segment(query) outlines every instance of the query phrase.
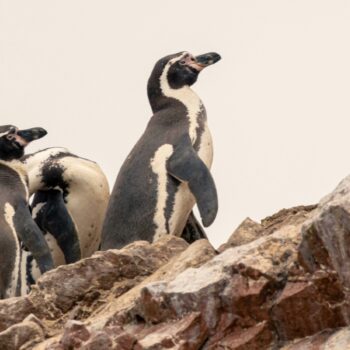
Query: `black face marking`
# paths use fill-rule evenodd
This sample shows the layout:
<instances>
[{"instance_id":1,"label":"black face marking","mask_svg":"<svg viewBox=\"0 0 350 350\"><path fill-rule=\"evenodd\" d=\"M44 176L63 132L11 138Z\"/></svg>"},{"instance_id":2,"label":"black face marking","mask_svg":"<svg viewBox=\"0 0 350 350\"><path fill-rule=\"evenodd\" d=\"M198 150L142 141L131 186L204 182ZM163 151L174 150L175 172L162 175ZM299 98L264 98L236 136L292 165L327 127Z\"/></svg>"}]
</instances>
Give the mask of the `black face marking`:
<instances>
[{"instance_id":1,"label":"black face marking","mask_svg":"<svg viewBox=\"0 0 350 350\"><path fill-rule=\"evenodd\" d=\"M11 134L7 134L1 137L0 138L0 159L4 161L10 161L16 159L20 159L24 154L24 147L18 143L15 139L11 137Z\"/></svg>"},{"instance_id":2,"label":"black face marking","mask_svg":"<svg viewBox=\"0 0 350 350\"><path fill-rule=\"evenodd\" d=\"M197 80L199 72L199 71L193 68L183 64L181 64L181 61L178 61L171 65L169 69L167 79L168 77L168 82L171 88L176 89L178 89L186 85L190 86L194 84Z\"/></svg>"}]
</instances>

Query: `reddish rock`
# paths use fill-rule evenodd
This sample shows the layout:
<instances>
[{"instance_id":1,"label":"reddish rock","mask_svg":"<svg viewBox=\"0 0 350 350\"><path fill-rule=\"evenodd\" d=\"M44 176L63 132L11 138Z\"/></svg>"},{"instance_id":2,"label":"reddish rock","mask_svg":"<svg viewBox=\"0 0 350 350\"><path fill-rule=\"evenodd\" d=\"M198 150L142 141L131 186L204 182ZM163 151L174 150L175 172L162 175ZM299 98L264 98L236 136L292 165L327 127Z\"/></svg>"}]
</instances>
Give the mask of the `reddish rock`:
<instances>
[{"instance_id":1,"label":"reddish rock","mask_svg":"<svg viewBox=\"0 0 350 350\"><path fill-rule=\"evenodd\" d=\"M283 209L276 213L261 220L261 225L266 233L264 234L270 234L280 229L281 227L291 225L295 226L301 224L303 224L306 220L312 216L314 211L317 207L317 205L301 205L303 206L298 206L286 209Z\"/></svg>"},{"instance_id":2,"label":"reddish rock","mask_svg":"<svg viewBox=\"0 0 350 350\"><path fill-rule=\"evenodd\" d=\"M296 340L282 347L281 346L281 350L350 350L350 329L348 326L347 328L335 329L329 329L306 338Z\"/></svg>"},{"instance_id":3,"label":"reddish rock","mask_svg":"<svg viewBox=\"0 0 350 350\"><path fill-rule=\"evenodd\" d=\"M0 305L0 344L10 344L8 349L61 350L79 348L85 350L104 350L211 349L260 350L283 349L338 350L348 349L350 342L350 272L350 178L344 180L332 194L321 201L317 208L303 206L281 211L258 224L246 219L218 256L207 240L197 241L190 246L181 239L168 236L156 243L136 242L121 250L102 252L74 264L61 267L44 275L28 297L5 300ZM39 321L24 319L29 313L35 314Z\"/></svg>"},{"instance_id":4,"label":"reddish rock","mask_svg":"<svg viewBox=\"0 0 350 350\"><path fill-rule=\"evenodd\" d=\"M107 332L98 332L92 336L91 339L86 342L81 346L80 347L81 350L108 350L113 349L113 343L111 339L106 333Z\"/></svg>"},{"instance_id":5,"label":"reddish rock","mask_svg":"<svg viewBox=\"0 0 350 350\"><path fill-rule=\"evenodd\" d=\"M340 285L335 276L326 275L322 277L316 277L306 282L288 282L281 294L274 302L271 313L271 316L279 339L282 341L305 337L316 333L328 328L335 328L347 325L347 318L349 314L349 309Z\"/></svg>"},{"instance_id":6,"label":"reddish rock","mask_svg":"<svg viewBox=\"0 0 350 350\"><path fill-rule=\"evenodd\" d=\"M62 347L64 350L68 350L73 348L80 348L83 343L84 342L89 339L90 335L90 333L82 322L70 320L65 324L63 335L59 343Z\"/></svg>"},{"instance_id":7,"label":"reddish rock","mask_svg":"<svg viewBox=\"0 0 350 350\"><path fill-rule=\"evenodd\" d=\"M30 315L22 321L10 327L4 331L0 333L0 348L3 350L15 350L19 349L24 350L28 350L33 348L33 346L41 342L45 339L45 329L40 320L33 315Z\"/></svg>"},{"instance_id":8,"label":"reddish rock","mask_svg":"<svg viewBox=\"0 0 350 350\"><path fill-rule=\"evenodd\" d=\"M205 326L199 313L192 313L182 318L181 320L167 323L159 327L149 327L147 330L147 335L142 334L134 348L136 350L152 350L173 349L173 348L185 350L192 350L199 349L206 339L207 331Z\"/></svg>"},{"instance_id":9,"label":"reddish rock","mask_svg":"<svg viewBox=\"0 0 350 350\"><path fill-rule=\"evenodd\" d=\"M303 240L300 252L300 260L306 269L312 273L319 269L328 268L336 271L345 287L350 288L350 176L342 181L332 193L321 200L314 215L305 226L303 232Z\"/></svg>"},{"instance_id":10,"label":"reddish rock","mask_svg":"<svg viewBox=\"0 0 350 350\"><path fill-rule=\"evenodd\" d=\"M35 307L31 301L28 297L19 297L17 298L13 298L2 300L0 300L0 331L2 331L13 325L22 321L29 315L35 311Z\"/></svg>"},{"instance_id":11,"label":"reddish rock","mask_svg":"<svg viewBox=\"0 0 350 350\"><path fill-rule=\"evenodd\" d=\"M238 328L232 331L232 333L220 340L216 342L212 342L208 344L202 349L205 350L223 349L236 350L257 350L268 349L272 343L274 339L272 331L269 328L267 322L263 322L259 323L252 327L244 329Z\"/></svg>"},{"instance_id":12,"label":"reddish rock","mask_svg":"<svg viewBox=\"0 0 350 350\"><path fill-rule=\"evenodd\" d=\"M246 218L238 227L233 233L225 244L222 244L218 249L219 252L222 252L227 249L233 247L249 243L259 238L264 235L264 231L263 226L257 223L249 218Z\"/></svg>"}]
</instances>

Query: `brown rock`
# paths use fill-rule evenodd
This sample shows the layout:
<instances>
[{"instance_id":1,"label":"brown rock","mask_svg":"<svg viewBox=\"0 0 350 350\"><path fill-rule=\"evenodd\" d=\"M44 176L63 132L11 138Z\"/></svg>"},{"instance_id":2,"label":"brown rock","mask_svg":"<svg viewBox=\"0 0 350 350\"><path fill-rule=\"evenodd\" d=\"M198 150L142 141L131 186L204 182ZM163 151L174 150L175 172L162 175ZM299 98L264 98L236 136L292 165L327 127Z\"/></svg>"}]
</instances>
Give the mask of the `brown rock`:
<instances>
[{"instance_id":1,"label":"brown rock","mask_svg":"<svg viewBox=\"0 0 350 350\"><path fill-rule=\"evenodd\" d=\"M61 266L54 270L47 273L38 281L37 286L41 294L45 294L49 301L64 312L67 312L72 306L94 290L101 291L110 289L115 282L119 282L122 279L127 280L131 280L138 276L148 276L165 263L175 254L177 254L184 250L188 245L181 239L171 236L167 236L152 245L144 241L135 242L120 250L111 250L104 252L98 252L90 258L84 259L74 264Z\"/></svg>"},{"instance_id":2,"label":"brown rock","mask_svg":"<svg viewBox=\"0 0 350 350\"><path fill-rule=\"evenodd\" d=\"M116 299L110 299L110 302L101 308L96 310L96 314L91 318L86 326L92 336L81 345L81 349L98 349L108 347L111 342L116 345L118 349L122 350L127 349L146 348L153 338L152 333L157 331L157 340L161 339L159 344L155 341L154 345L155 349L170 343L166 334L170 332L177 334L175 338L184 343L184 346L192 346L192 341L185 342L185 335L194 333L198 326L197 322L198 316L177 322L168 323L158 329L150 327L142 322L138 324L134 322L135 318L139 321L138 316L135 312L135 300L140 296L140 292L144 286L155 281L168 281L173 279L180 273L184 271L189 267L198 267L209 260L216 255L215 250L208 241L203 239L195 242L191 245L183 252L173 257L168 263L161 267L154 273L138 285ZM60 343L58 338L55 342L51 342L49 348L56 349ZM128 327L119 326L120 321ZM38 347L38 349L45 349L45 347ZM88 324L93 324L92 328Z\"/></svg>"},{"instance_id":3,"label":"brown rock","mask_svg":"<svg viewBox=\"0 0 350 350\"><path fill-rule=\"evenodd\" d=\"M95 317L103 324L110 324L121 319L133 319L137 313L135 310L135 302L139 297L143 287L156 281L169 281L175 278L180 273L191 267L198 267L211 259L216 255L216 251L207 240L203 239L204 240L199 240L190 245L187 249L178 255L174 256L168 263L161 267L154 273L126 293L122 295L117 299L112 301L105 307L97 310Z\"/></svg>"},{"instance_id":4,"label":"brown rock","mask_svg":"<svg viewBox=\"0 0 350 350\"><path fill-rule=\"evenodd\" d=\"M22 321L29 315L35 311L35 307L31 301L28 297L23 297L21 298L12 298L4 300L0 300L0 331L2 331L13 325Z\"/></svg>"},{"instance_id":5,"label":"brown rock","mask_svg":"<svg viewBox=\"0 0 350 350\"><path fill-rule=\"evenodd\" d=\"M90 338L90 333L82 322L77 321L69 320L66 324L64 328L64 332L62 337L59 343L62 347L65 350L67 350L81 347L82 343Z\"/></svg>"},{"instance_id":6,"label":"brown rock","mask_svg":"<svg viewBox=\"0 0 350 350\"><path fill-rule=\"evenodd\" d=\"M297 340L289 344L282 347L281 350L350 350L350 329L348 326L347 328L335 329L329 329L306 338L299 340Z\"/></svg>"},{"instance_id":7,"label":"brown rock","mask_svg":"<svg viewBox=\"0 0 350 350\"><path fill-rule=\"evenodd\" d=\"M191 313L178 321L166 323L160 327L151 327L147 329L148 335L142 335L142 337L134 348L136 350L155 350L172 349L175 347L180 350L192 350L199 349L206 339L206 329L204 324L203 324L199 313Z\"/></svg>"},{"instance_id":8,"label":"brown rock","mask_svg":"<svg viewBox=\"0 0 350 350\"><path fill-rule=\"evenodd\" d=\"M287 209L282 209L277 213L262 220L260 224L248 218L243 221L233 233L227 242L219 247L217 251L222 252L229 248L249 243L263 236L271 234L284 226L292 225L297 226L306 221L312 214L316 207L316 205L310 205L308 206L299 206Z\"/></svg>"},{"instance_id":9,"label":"brown rock","mask_svg":"<svg viewBox=\"0 0 350 350\"><path fill-rule=\"evenodd\" d=\"M34 345L39 343L43 341L45 337L45 331L43 326L39 319L32 315L30 315L21 322L14 325L5 330L0 333L0 346L1 350L15 350L19 349L23 350L32 349Z\"/></svg>"},{"instance_id":10,"label":"brown rock","mask_svg":"<svg viewBox=\"0 0 350 350\"><path fill-rule=\"evenodd\" d=\"M316 214L305 226L303 232L303 240L300 251L300 261L307 270L313 273L315 271L326 267L333 270L337 271L339 277L346 287L350 289L350 191L347 187L350 183L350 178L346 178L331 195L322 200L316 212Z\"/></svg>"},{"instance_id":11,"label":"brown rock","mask_svg":"<svg viewBox=\"0 0 350 350\"><path fill-rule=\"evenodd\" d=\"M166 263L174 256L185 250L189 245L183 240L173 236L167 236L153 244L141 241L133 243L121 250L113 250L96 254L90 258L84 259L74 264L62 266L43 275L28 296L0 301L0 330L22 321L27 316L32 313L42 320L52 320L49 327L60 328L66 322L67 318L78 314L80 318L88 317L91 312L91 305L101 305L95 299L101 298L101 304L108 293L115 283L120 284L124 279L124 292L131 288Z\"/></svg>"},{"instance_id":12,"label":"brown rock","mask_svg":"<svg viewBox=\"0 0 350 350\"><path fill-rule=\"evenodd\" d=\"M190 268L181 273L174 279L168 282L156 282L145 286L135 305L134 313L149 323L161 323L182 318L189 313L200 313L207 337L213 337L221 332L224 338L227 329L235 325L243 328L249 328L269 318L268 307L272 295L281 288L281 272L287 269L297 257L296 249L300 235L300 229L290 226L283 231L264 237L245 245L228 249L199 268ZM226 316L226 324L222 320L223 311Z\"/></svg>"},{"instance_id":13,"label":"brown rock","mask_svg":"<svg viewBox=\"0 0 350 350\"><path fill-rule=\"evenodd\" d=\"M90 340L86 341L84 345L79 348L82 350L109 350L113 348L113 343L111 339L106 332L98 332L92 336Z\"/></svg>"},{"instance_id":14,"label":"brown rock","mask_svg":"<svg viewBox=\"0 0 350 350\"><path fill-rule=\"evenodd\" d=\"M103 350L210 349L261 350L282 349L349 349L350 298L350 176L317 206L303 206L281 211L258 224L249 219L244 221L218 255L207 240L200 240L189 246L181 239L169 236L154 244L136 242L123 249L99 253L78 263L61 267L44 275L28 297L0 301L0 344L9 344L9 349L60 350L79 348L85 350ZM34 319L22 321L30 312L40 319L39 323Z\"/></svg>"},{"instance_id":15,"label":"brown rock","mask_svg":"<svg viewBox=\"0 0 350 350\"><path fill-rule=\"evenodd\" d=\"M262 226L249 218L246 218L238 227L233 233L227 242L219 247L217 251L222 252L228 248L246 244L255 240L264 235L264 230Z\"/></svg>"},{"instance_id":16,"label":"brown rock","mask_svg":"<svg viewBox=\"0 0 350 350\"><path fill-rule=\"evenodd\" d=\"M348 306L343 294L341 286L337 280L336 276L331 276L326 274L323 276L315 276L312 280L301 282L288 282L279 297L275 300L272 308L271 315L279 339L283 341L299 338L314 334L328 328L335 328L347 325L346 319L349 314Z\"/></svg>"},{"instance_id":17,"label":"brown rock","mask_svg":"<svg viewBox=\"0 0 350 350\"><path fill-rule=\"evenodd\" d=\"M265 218L261 220L261 224L266 232L266 234L270 234L275 231L279 230L282 226L293 225L295 226L301 224L307 220L317 207L317 205L306 205L308 206L301 205L303 206L298 206L286 209L281 210L275 214Z\"/></svg>"},{"instance_id":18,"label":"brown rock","mask_svg":"<svg viewBox=\"0 0 350 350\"><path fill-rule=\"evenodd\" d=\"M225 349L236 350L257 350L268 349L273 341L273 335L271 331L268 326L267 322L264 321L252 327L244 329L239 328L235 330L230 334L217 342L208 345L203 348L203 350Z\"/></svg>"}]
</instances>

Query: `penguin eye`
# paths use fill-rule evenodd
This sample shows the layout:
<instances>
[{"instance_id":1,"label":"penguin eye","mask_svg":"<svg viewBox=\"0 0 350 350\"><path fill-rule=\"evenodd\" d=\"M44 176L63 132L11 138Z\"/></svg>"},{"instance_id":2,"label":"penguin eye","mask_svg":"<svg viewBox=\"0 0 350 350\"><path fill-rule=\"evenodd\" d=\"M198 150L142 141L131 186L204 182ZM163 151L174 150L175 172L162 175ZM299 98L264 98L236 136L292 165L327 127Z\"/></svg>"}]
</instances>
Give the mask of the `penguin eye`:
<instances>
[{"instance_id":1,"label":"penguin eye","mask_svg":"<svg viewBox=\"0 0 350 350\"><path fill-rule=\"evenodd\" d=\"M12 140L14 139L14 135L12 134L10 134L6 136L7 139L11 141Z\"/></svg>"},{"instance_id":2,"label":"penguin eye","mask_svg":"<svg viewBox=\"0 0 350 350\"><path fill-rule=\"evenodd\" d=\"M181 60L180 63L180 65L185 65L186 61L185 60Z\"/></svg>"}]
</instances>

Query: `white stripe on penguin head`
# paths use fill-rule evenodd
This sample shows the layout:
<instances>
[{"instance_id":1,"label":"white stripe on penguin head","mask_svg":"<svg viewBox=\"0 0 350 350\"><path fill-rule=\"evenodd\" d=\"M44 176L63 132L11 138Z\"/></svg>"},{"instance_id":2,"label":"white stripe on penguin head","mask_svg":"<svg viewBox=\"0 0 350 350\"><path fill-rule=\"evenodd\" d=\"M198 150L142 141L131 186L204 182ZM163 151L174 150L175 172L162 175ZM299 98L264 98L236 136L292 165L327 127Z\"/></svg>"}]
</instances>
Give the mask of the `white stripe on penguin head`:
<instances>
[{"instance_id":1,"label":"white stripe on penguin head","mask_svg":"<svg viewBox=\"0 0 350 350\"><path fill-rule=\"evenodd\" d=\"M160 77L160 87L164 96L175 99L179 101L184 104L187 110L187 115L189 122L189 133L192 144L194 144L196 140L196 130L198 126L198 122L197 117L201 110L202 103L200 99L196 93L189 87L191 86L186 85L178 89L174 89L169 85L168 78L168 73L171 66L176 62L181 60L184 56L188 55L188 52L184 52L179 56L172 59L166 64Z\"/></svg>"}]
</instances>

